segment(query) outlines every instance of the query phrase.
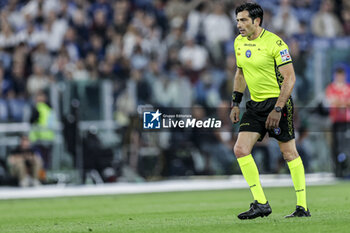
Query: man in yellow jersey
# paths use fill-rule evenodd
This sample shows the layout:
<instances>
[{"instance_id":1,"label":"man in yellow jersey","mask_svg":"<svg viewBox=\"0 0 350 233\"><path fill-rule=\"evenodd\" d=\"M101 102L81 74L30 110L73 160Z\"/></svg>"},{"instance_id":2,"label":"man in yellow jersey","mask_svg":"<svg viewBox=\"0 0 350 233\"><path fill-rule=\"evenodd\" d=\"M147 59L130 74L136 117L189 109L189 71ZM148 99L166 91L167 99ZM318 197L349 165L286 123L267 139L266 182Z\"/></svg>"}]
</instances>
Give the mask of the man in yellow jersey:
<instances>
[{"instance_id":1,"label":"man in yellow jersey","mask_svg":"<svg viewBox=\"0 0 350 233\"><path fill-rule=\"evenodd\" d=\"M263 10L257 3L246 3L236 8L237 26L240 32L234 42L237 67L234 82L234 90L232 98L232 108L230 116L233 123L240 122L240 126L238 138L234 147L234 151L243 175L247 182L254 198L254 202L250 204L250 209L238 215L238 219L252 219L269 215L272 211L261 186L258 170L251 153L254 144L262 139L266 133L278 140L279 146L284 158L288 163L297 198L296 210L291 214L284 217L307 217L311 216L306 204L305 174L302 161L296 149L293 121L293 104L291 96L295 81L295 75L288 47L278 36L262 28ZM246 103L246 111L239 121L240 112L239 105L247 85L251 95L251 100Z\"/></svg>"}]
</instances>

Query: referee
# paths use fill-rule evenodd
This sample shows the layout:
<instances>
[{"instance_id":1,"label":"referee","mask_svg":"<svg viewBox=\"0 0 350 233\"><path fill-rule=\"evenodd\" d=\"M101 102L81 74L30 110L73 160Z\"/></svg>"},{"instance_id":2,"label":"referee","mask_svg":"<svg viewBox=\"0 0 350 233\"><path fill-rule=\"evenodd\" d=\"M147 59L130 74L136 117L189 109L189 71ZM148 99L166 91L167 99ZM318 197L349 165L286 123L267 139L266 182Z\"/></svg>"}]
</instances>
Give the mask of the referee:
<instances>
[{"instance_id":1,"label":"referee","mask_svg":"<svg viewBox=\"0 0 350 233\"><path fill-rule=\"evenodd\" d=\"M296 149L293 121L293 105L291 94L295 81L295 75L291 57L288 50L288 46L276 35L262 28L263 10L257 3L246 3L236 8L237 27L240 33L235 40L234 44L237 63L237 70L235 76L230 117L233 123L240 122L239 135L233 150L235 154L243 175L247 182L255 201L250 204L250 209L238 215L238 219L252 219L267 216L272 212L271 208L264 194L259 178L259 173L251 152L255 143L262 140L266 133L277 140L284 158L287 162L293 182L297 198L296 211L284 217L307 217L311 216L306 203L305 175L302 161ZM246 103L246 111L239 121L240 112L239 105L247 85L251 95L251 100Z\"/></svg>"}]
</instances>

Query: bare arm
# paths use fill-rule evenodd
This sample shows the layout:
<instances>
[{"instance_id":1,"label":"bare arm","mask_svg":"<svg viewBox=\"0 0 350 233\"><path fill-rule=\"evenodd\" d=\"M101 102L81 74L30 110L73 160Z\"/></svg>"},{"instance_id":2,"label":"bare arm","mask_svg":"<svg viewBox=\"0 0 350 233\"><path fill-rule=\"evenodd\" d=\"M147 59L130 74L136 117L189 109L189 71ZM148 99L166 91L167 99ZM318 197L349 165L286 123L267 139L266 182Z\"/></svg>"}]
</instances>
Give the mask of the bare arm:
<instances>
[{"instance_id":1,"label":"bare arm","mask_svg":"<svg viewBox=\"0 0 350 233\"><path fill-rule=\"evenodd\" d=\"M294 70L292 63L290 63L286 65L280 67L279 70L281 74L284 78L283 83L281 87L280 94L276 103L276 106L278 106L282 108L284 107L287 101L291 95L294 85L296 80Z\"/></svg>"},{"instance_id":2,"label":"bare arm","mask_svg":"<svg viewBox=\"0 0 350 233\"><path fill-rule=\"evenodd\" d=\"M239 92L243 93L246 87L246 81L245 81L242 69L238 68L237 69L234 80L234 85L233 90ZM239 122L240 118L239 120L240 111L238 106L235 106L231 109L230 118L233 123L235 123Z\"/></svg>"},{"instance_id":3,"label":"bare arm","mask_svg":"<svg viewBox=\"0 0 350 233\"><path fill-rule=\"evenodd\" d=\"M282 108L284 107L287 101L291 95L295 82L295 76L294 69L292 63L290 63L279 68L280 73L281 73L284 78L281 88L279 97L278 98L275 106L278 106ZM269 129L277 128L279 125L280 120L281 116L281 112L278 112L274 110L272 110L267 119L265 125L266 128Z\"/></svg>"},{"instance_id":4,"label":"bare arm","mask_svg":"<svg viewBox=\"0 0 350 233\"><path fill-rule=\"evenodd\" d=\"M241 69L237 67L237 70L235 75L234 82L233 91L237 91L243 93L245 91L246 87L246 82L244 78L242 69Z\"/></svg>"}]
</instances>

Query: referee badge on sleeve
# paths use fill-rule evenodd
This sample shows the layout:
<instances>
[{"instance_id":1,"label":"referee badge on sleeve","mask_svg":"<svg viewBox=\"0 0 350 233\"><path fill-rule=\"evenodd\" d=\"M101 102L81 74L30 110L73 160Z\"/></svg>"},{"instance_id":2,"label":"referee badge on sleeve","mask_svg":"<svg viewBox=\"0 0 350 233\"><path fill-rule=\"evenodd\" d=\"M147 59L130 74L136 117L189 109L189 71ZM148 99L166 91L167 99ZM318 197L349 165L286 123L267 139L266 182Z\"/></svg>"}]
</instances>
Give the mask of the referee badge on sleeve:
<instances>
[{"instance_id":1,"label":"referee badge on sleeve","mask_svg":"<svg viewBox=\"0 0 350 233\"><path fill-rule=\"evenodd\" d=\"M292 59L291 58L291 57L289 53L288 49L283 49L285 50L281 50L280 53L281 58L282 62L286 62Z\"/></svg>"}]
</instances>

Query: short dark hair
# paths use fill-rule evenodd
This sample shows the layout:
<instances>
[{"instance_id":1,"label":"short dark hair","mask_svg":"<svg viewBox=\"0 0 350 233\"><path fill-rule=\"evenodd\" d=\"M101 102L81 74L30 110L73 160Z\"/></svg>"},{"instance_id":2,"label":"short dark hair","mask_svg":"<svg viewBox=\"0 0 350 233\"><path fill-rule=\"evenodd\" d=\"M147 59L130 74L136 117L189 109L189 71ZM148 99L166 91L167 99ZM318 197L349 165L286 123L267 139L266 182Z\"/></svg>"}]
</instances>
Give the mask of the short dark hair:
<instances>
[{"instance_id":1,"label":"short dark hair","mask_svg":"<svg viewBox=\"0 0 350 233\"><path fill-rule=\"evenodd\" d=\"M259 26L261 26L263 21L263 10L260 5L259 5L255 3L245 3L237 7L235 12L237 16L238 13L243 11L246 10L249 12L249 16L252 20L253 22L256 18L260 18L261 20Z\"/></svg>"},{"instance_id":2,"label":"short dark hair","mask_svg":"<svg viewBox=\"0 0 350 233\"><path fill-rule=\"evenodd\" d=\"M340 74L338 73L343 74L346 72L344 68L342 67L337 67L335 71L335 73L336 73Z\"/></svg>"}]
</instances>

